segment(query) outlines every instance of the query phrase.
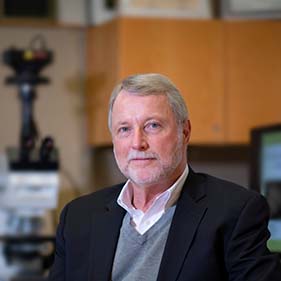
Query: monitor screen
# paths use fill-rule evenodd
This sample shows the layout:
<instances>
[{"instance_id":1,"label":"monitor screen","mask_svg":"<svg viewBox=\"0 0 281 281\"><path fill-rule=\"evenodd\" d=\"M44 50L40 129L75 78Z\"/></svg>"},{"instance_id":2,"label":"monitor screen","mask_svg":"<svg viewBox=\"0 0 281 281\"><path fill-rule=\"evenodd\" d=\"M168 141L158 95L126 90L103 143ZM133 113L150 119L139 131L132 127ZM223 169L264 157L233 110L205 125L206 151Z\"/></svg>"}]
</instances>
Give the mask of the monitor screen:
<instances>
[{"instance_id":1,"label":"monitor screen","mask_svg":"<svg viewBox=\"0 0 281 281\"><path fill-rule=\"evenodd\" d=\"M281 252L281 124L258 128L253 129L251 135L251 177L250 187L258 191L266 197L270 208L270 214L269 229L271 233L271 236L268 242L268 247L275 252Z\"/></svg>"}]
</instances>

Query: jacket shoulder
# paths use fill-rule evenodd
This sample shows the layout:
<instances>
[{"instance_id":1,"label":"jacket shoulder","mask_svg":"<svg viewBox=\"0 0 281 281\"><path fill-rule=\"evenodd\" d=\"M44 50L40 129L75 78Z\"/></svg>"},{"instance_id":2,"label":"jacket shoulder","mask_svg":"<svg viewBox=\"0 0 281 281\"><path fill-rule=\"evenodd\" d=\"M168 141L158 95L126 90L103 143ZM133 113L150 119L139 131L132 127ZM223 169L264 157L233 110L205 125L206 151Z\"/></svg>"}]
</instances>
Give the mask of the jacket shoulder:
<instances>
[{"instance_id":1,"label":"jacket shoulder","mask_svg":"<svg viewBox=\"0 0 281 281\"><path fill-rule=\"evenodd\" d=\"M83 210L96 209L103 208L112 201L117 200L117 198L124 184L120 184L105 188L104 189L87 194L74 199L74 200L70 201L66 206L66 208L71 209L76 209Z\"/></svg>"},{"instance_id":2,"label":"jacket shoulder","mask_svg":"<svg viewBox=\"0 0 281 281\"><path fill-rule=\"evenodd\" d=\"M265 204L265 198L259 193L255 191L251 190L229 181L212 176L207 174L201 173L194 173L193 175L196 179L197 185L196 183L197 188L201 189L206 196L208 203L216 208L220 208L224 207L226 209L238 208L243 208L244 205L251 200Z\"/></svg>"},{"instance_id":3,"label":"jacket shoulder","mask_svg":"<svg viewBox=\"0 0 281 281\"><path fill-rule=\"evenodd\" d=\"M232 198L237 196L241 199L243 198L248 199L252 197L262 197L261 194L255 191L248 189L247 188L232 182L212 176L206 174L205 176L206 182L206 190L208 194L212 193L216 195L221 194L221 196L227 196Z\"/></svg>"}]
</instances>

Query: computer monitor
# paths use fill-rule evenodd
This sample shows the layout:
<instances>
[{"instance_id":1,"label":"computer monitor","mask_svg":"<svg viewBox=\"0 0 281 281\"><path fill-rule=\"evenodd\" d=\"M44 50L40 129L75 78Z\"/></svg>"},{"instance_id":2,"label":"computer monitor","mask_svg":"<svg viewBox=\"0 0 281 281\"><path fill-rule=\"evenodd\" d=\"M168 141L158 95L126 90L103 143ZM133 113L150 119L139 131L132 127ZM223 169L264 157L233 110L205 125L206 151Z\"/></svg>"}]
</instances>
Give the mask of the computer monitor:
<instances>
[{"instance_id":1,"label":"computer monitor","mask_svg":"<svg viewBox=\"0 0 281 281\"><path fill-rule=\"evenodd\" d=\"M258 191L266 197L270 208L270 214L269 229L271 233L271 236L268 242L268 246L271 251L281 253L281 123L264 127L254 128L251 132L251 154L250 177L250 188Z\"/></svg>"}]
</instances>

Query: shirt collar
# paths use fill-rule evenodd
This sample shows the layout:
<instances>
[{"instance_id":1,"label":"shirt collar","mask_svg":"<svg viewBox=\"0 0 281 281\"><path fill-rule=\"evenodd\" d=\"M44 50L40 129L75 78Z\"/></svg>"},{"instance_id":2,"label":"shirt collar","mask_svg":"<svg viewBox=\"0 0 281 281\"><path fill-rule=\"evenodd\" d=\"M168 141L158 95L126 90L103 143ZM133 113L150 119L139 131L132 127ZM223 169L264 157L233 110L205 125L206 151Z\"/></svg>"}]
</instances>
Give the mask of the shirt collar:
<instances>
[{"instance_id":1,"label":"shirt collar","mask_svg":"<svg viewBox=\"0 0 281 281\"><path fill-rule=\"evenodd\" d=\"M183 172L173 185L163 192L156 197L153 203L147 211L148 211L152 208L156 208L155 207L156 204L158 210L160 209L159 208L164 210L170 207L176 203L179 197L185 181L188 175L189 171L188 165L187 164ZM133 212L134 214L137 212L143 212L141 211L136 209L132 204L133 191L131 187L130 186L130 180L127 180L127 181L123 187L117 199L117 203L123 208L124 208L131 216Z\"/></svg>"}]
</instances>

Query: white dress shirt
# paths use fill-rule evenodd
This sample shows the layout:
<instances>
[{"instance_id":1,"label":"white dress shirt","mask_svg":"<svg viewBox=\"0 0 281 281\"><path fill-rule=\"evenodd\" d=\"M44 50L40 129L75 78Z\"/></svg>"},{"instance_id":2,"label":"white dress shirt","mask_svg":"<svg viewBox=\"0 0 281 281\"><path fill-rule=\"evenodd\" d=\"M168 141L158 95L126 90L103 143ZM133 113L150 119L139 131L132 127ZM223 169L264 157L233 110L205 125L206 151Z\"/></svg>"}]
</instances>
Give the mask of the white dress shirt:
<instances>
[{"instance_id":1,"label":"white dress shirt","mask_svg":"<svg viewBox=\"0 0 281 281\"><path fill-rule=\"evenodd\" d=\"M187 165L182 174L172 186L160 194L156 197L151 205L146 212L135 208L132 204L133 192L132 188L130 184L130 180L127 181L123 187L117 199L117 203L128 212L131 218L131 222L137 231L142 235L147 231L158 221L168 208L175 204L179 197L184 183L188 175L189 169Z\"/></svg>"}]
</instances>

